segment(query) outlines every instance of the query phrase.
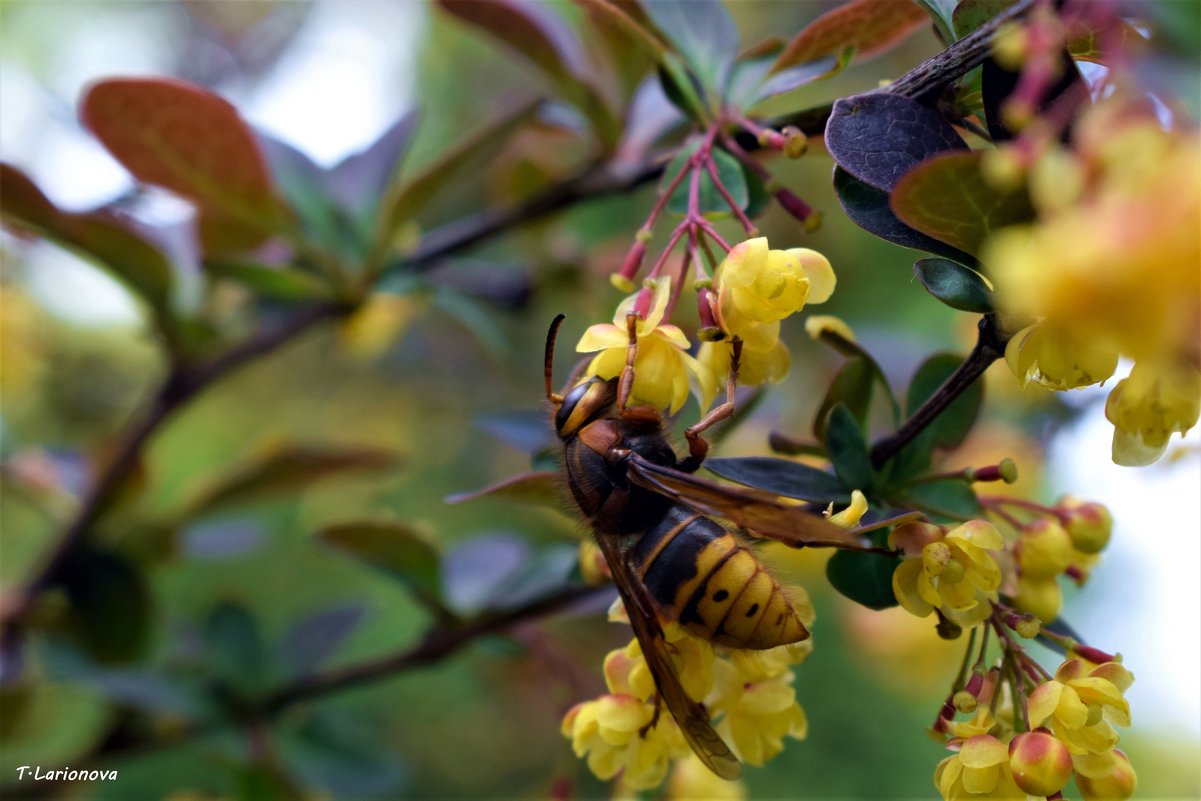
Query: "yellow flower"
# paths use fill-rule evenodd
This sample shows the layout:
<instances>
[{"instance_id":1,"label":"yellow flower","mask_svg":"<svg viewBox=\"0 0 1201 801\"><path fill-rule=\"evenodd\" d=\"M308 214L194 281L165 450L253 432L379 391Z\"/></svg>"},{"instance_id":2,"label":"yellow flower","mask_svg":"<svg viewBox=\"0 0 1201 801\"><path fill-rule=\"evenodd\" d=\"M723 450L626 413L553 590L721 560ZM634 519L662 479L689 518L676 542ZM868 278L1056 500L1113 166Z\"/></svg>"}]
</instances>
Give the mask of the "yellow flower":
<instances>
[{"instance_id":1,"label":"yellow flower","mask_svg":"<svg viewBox=\"0 0 1201 801\"><path fill-rule=\"evenodd\" d=\"M1066 530L1057 522L1048 518L1040 518L1029 523L1021 529L1016 546L1017 564L1022 576L1035 579L1047 579L1056 577L1072 563L1073 547L1071 539Z\"/></svg>"},{"instance_id":2,"label":"yellow flower","mask_svg":"<svg viewBox=\"0 0 1201 801\"><path fill-rule=\"evenodd\" d=\"M862 492L856 489L852 491L851 502L846 508L839 512L829 514L829 520L836 525L846 528L852 528L858 525L859 521L869 508L866 498Z\"/></svg>"},{"instance_id":3,"label":"yellow flower","mask_svg":"<svg viewBox=\"0 0 1201 801\"><path fill-rule=\"evenodd\" d=\"M562 734L571 739L575 755L587 758L588 767L599 779L608 780L621 773L625 784L637 790L657 786L665 778L671 757L682 755L683 739L670 715L660 715L655 725L647 729L655 714L655 707L629 695L607 695L576 705L565 715L561 727Z\"/></svg>"},{"instance_id":4,"label":"yellow flower","mask_svg":"<svg viewBox=\"0 0 1201 801\"><path fill-rule=\"evenodd\" d=\"M1105 754L1112 750L1119 738L1112 725L1129 726L1130 722L1129 706L1122 693L1133 681L1133 677L1120 663L1110 662L1091 668L1079 659L1069 659L1061 665L1052 680L1040 685L1031 692L1027 702L1028 722L1032 728L1048 725L1055 737L1061 741L1073 755L1088 754Z\"/></svg>"},{"instance_id":5,"label":"yellow flower","mask_svg":"<svg viewBox=\"0 0 1201 801\"><path fill-rule=\"evenodd\" d=\"M833 291L836 281L832 268L824 256L810 249L798 248L785 251L769 249L767 238L760 237L739 243L728 254L715 273L715 285L718 291L720 312L725 324L725 317L735 317L754 323L767 323L779 321L798 311L808 302L819 303L827 299ZM732 333L742 335L738 330L725 328Z\"/></svg>"},{"instance_id":6,"label":"yellow flower","mask_svg":"<svg viewBox=\"0 0 1201 801\"><path fill-rule=\"evenodd\" d=\"M744 801L747 797L747 786L741 781L727 781L718 777L697 758L694 754L675 763L668 781L666 798L670 801Z\"/></svg>"},{"instance_id":7,"label":"yellow flower","mask_svg":"<svg viewBox=\"0 0 1201 801\"><path fill-rule=\"evenodd\" d=\"M1017 586L1012 598L1013 605L1016 609L1033 614L1043 623L1053 623L1058 617L1063 601L1062 589L1056 578L1041 578L1018 575Z\"/></svg>"},{"instance_id":8,"label":"yellow flower","mask_svg":"<svg viewBox=\"0 0 1201 801\"><path fill-rule=\"evenodd\" d=\"M990 735L978 735L969 738L962 743L958 753L943 760L935 770L934 783L944 801L957 801L961 799L1019 801L1026 801L1026 794L1017 787L1010 769L1008 749L1001 741Z\"/></svg>"},{"instance_id":9,"label":"yellow flower","mask_svg":"<svg viewBox=\"0 0 1201 801\"><path fill-rule=\"evenodd\" d=\"M690 342L677 326L662 323L670 293L670 279L665 278L654 281L653 296L647 314L636 323L637 352L634 365L635 374L630 401L632 405L643 404L676 413L688 397L690 373L702 387L714 385L714 380L707 369L686 352ZM599 324L588 327L575 348L580 352L599 352L588 365L586 375L610 379L619 376L625 367L629 342L626 317L634 309L639 296L635 294L622 301L618 306L612 324Z\"/></svg>"},{"instance_id":10,"label":"yellow flower","mask_svg":"<svg viewBox=\"0 0 1201 801\"><path fill-rule=\"evenodd\" d=\"M711 708L724 714L715 728L742 760L752 765L761 766L783 750L783 738L787 736L802 740L807 734L807 719L795 696L795 691L791 684L794 675L789 671L780 676L751 681L729 661L719 660L714 664L715 688Z\"/></svg>"},{"instance_id":11,"label":"yellow flower","mask_svg":"<svg viewBox=\"0 0 1201 801\"><path fill-rule=\"evenodd\" d=\"M1118 351L1104 342L1091 341L1074 336L1071 331L1044 321L1024 328L1011 338L1006 348L1006 362L1023 386L1031 382L1053 390L1068 390L1101 383L1112 375L1118 363Z\"/></svg>"},{"instance_id":12,"label":"yellow flower","mask_svg":"<svg viewBox=\"0 0 1201 801\"><path fill-rule=\"evenodd\" d=\"M895 597L905 609L919 617L926 617L936 608L949 620L963 627L975 626L989 617L1001 580L1001 572L989 551L1000 550L1004 544L1001 536L991 524L982 520L972 520L951 531L943 538L924 545L919 558L906 559L897 567L892 580Z\"/></svg>"},{"instance_id":13,"label":"yellow flower","mask_svg":"<svg viewBox=\"0 0 1201 801\"><path fill-rule=\"evenodd\" d=\"M1184 434L1196 424L1201 410L1201 372L1190 366L1170 366L1138 361L1129 376L1118 383L1107 400L1105 413L1115 428L1111 457L1115 463L1128 466L1147 465L1157 460L1166 450L1170 436L1176 432Z\"/></svg>"},{"instance_id":14,"label":"yellow flower","mask_svg":"<svg viewBox=\"0 0 1201 801\"><path fill-rule=\"evenodd\" d=\"M764 350L756 350L749 348L744 340L738 375L739 385L756 386L766 383L777 383L787 376L791 365L791 355L787 346L778 339L778 323L774 323L777 338ZM715 342L702 342L696 358L714 379L707 385L703 385L702 408L709 409L723 379L729 372L732 355L732 344L728 341Z\"/></svg>"}]
</instances>

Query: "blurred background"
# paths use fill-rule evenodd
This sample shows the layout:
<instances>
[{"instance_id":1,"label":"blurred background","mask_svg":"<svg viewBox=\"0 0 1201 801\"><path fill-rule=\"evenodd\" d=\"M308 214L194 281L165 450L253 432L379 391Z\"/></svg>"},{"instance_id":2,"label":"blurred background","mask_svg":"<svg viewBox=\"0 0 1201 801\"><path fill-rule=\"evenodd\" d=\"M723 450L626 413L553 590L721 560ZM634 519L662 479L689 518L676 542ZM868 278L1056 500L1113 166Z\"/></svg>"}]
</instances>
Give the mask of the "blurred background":
<instances>
[{"instance_id":1,"label":"blurred background","mask_svg":"<svg viewBox=\"0 0 1201 801\"><path fill-rule=\"evenodd\" d=\"M329 326L224 379L181 412L153 439L138 475L141 502L105 519L99 535L146 572L130 608L137 630L131 649L106 664L79 643L125 636L105 629L34 641L25 666L43 678L33 691L0 696L0 782L9 788L17 766L67 767L115 736L128 709L154 711L167 734L197 718L215 674L234 675L249 690L265 690L307 673L394 653L417 642L432 619L402 584L327 547L313 533L345 519L390 518L429 538L445 555L441 579L457 612L517 602L560 584L572 570L581 524L551 509L494 498L450 507L443 499L530 468L529 418L542 413L541 347L552 315L565 311L558 376L569 368L568 346L589 323L608 321L619 295L607 283L655 196L648 185L633 194L589 202L489 243L436 269L421 292L400 295L392 327L369 346ZM549 92L534 72L438 10L415 2L6 2L0 4L0 157L27 172L60 207L82 211L131 192L130 177L79 125L75 104L89 81L115 75L174 75L209 87L233 102L250 123L328 167L366 147L404 113L419 108L420 122L404 169L422 165L520 101ZM608 598L476 643L438 663L295 705L279 717L266 737L275 771L317 798L543 798L568 781L576 797L606 796L558 732L566 708L601 691L600 659L630 633L603 620ZM1134 470L1111 464L1103 392L1022 392L1001 364L988 374L987 421L951 461L978 465L1013 455L1026 493L1049 501L1066 492L1108 504L1118 524L1113 543L1085 589L1067 589L1066 619L1096 646L1121 653L1137 680L1129 694L1135 725L1121 737L1147 799L1201 796L1201 468L1196 431L1156 466ZM107 275L55 245L2 235L1 427L4 468L0 583L19 583L56 537L95 456L145 400L165 368L136 302ZM930 621L856 607L825 589L820 557L776 553L780 573L807 586L817 605L816 651L798 673L798 696L810 719L810 737L746 778L752 798L928 798L941 746L924 736L958 664L962 646L938 641ZM774 166L787 184L826 215L813 235L776 209L759 223L775 247L810 246L828 255L840 288L821 312L843 316L900 387L933 350L968 351L975 323L931 299L912 278L912 254L870 236L844 219L830 186L831 163L818 145L803 160ZM246 732L216 731L180 746L129 754L96 766L120 768L120 781L77 786L70 798L257 797L265 779L248 758ZM583 151L549 123L522 132L490 163L423 212L422 229L511 201L579 167ZM395 451L399 461L385 470L351 473L264 498L183 513L224 475L276 448L328 444ZM806 339L798 322L786 335L794 349L793 373L720 448L721 455L765 454L768 431L804 432L839 359ZM886 56L854 67L813 91L813 105L873 87L941 49L925 31ZM755 1L732 3L744 45L801 27L833 4ZM156 196L137 200L162 226L187 226L188 210L180 201ZM550 6L578 26L572 5Z\"/></svg>"}]
</instances>

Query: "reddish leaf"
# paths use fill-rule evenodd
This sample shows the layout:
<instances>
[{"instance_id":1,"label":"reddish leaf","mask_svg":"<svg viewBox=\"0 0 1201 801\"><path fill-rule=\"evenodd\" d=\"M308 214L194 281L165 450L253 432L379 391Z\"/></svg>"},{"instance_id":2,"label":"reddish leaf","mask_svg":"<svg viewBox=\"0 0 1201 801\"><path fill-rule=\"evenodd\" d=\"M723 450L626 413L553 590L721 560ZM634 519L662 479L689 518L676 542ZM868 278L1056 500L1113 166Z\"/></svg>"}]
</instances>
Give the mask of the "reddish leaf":
<instances>
[{"instance_id":1,"label":"reddish leaf","mask_svg":"<svg viewBox=\"0 0 1201 801\"><path fill-rule=\"evenodd\" d=\"M997 190L986 182L980 170L981 152L957 152L937 155L916 166L900 179L891 194L891 209L904 223L917 230L966 252L976 255L984 239L1001 227L1028 221L1034 216L1025 188L1006 191Z\"/></svg>"},{"instance_id":2,"label":"reddish leaf","mask_svg":"<svg viewBox=\"0 0 1201 801\"><path fill-rule=\"evenodd\" d=\"M531 471L507 478L477 490L458 493L449 496L445 499L448 504L456 504L491 496L551 505L556 508L560 508L558 491L560 484L559 474L555 471Z\"/></svg>"},{"instance_id":3,"label":"reddish leaf","mask_svg":"<svg viewBox=\"0 0 1201 801\"><path fill-rule=\"evenodd\" d=\"M849 47L855 49L857 57L866 58L880 53L895 45L929 20L925 11L910 0L856 0L817 18L792 39L773 65L774 72L826 56L837 55Z\"/></svg>"},{"instance_id":4,"label":"reddish leaf","mask_svg":"<svg viewBox=\"0 0 1201 801\"><path fill-rule=\"evenodd\" d=\"M262 242L269 234L286 224L285 212L275 196L266 163L249 127L230 103L203 88L169 78L117 78L94 83L84 95L80 111L83 121L105 146L139 181L168 188L196 203L200 210L200 232L207 251L250 248Z\"/></svg>"},{"instance_id":5,"label":"reddish leaf","mask_svg":"<svg viewBox=\"0 0 1201 801\"><path fill-rule=\"evenodd\" d=\"M165 255L154 246L120 224L116 218L104 211L73 213L59 210L25 174L11 165L0 163L0 216L10 223L33 232L92 259L159 311L165 310L169 303L173 277L170 265Z\"/></svg>"}]
</instances>

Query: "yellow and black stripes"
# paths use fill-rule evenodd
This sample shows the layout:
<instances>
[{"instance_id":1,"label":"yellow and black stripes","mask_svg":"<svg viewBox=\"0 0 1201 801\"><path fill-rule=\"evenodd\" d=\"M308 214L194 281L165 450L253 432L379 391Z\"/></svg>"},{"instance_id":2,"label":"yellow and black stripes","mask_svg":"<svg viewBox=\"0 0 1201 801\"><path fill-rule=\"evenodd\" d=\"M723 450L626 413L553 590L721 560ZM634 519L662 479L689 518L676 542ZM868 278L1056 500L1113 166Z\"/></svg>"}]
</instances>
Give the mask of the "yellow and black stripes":
<instances>
[{"instance_id":1,"label":"yellow and black stripes","mask_svg":"<svg viewBox=\"0 0 1201 801\"><path fill-rule=\"evenodd\" d=\"M639 576L656 601L663 609L696 635L727 647L764 649L805 639L808 633L783 590L749 550L742 546L735 537L715 522L684 506L675 505L633 546L632 559Z\"/></svg>"}]
</instances>

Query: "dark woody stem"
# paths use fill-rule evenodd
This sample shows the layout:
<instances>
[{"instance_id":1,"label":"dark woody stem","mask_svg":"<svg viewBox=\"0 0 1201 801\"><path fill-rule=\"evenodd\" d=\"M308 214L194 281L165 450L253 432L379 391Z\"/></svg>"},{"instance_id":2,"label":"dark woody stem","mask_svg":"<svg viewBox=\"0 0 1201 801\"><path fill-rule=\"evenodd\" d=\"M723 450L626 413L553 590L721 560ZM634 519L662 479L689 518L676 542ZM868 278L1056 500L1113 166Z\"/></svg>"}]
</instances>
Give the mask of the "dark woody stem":
<instances>
[{"instance_id":1,"label":"dark woody stem","mask_svg":"<svg viewBox=\"0 0 1201 801\"><path fill-rule=\"evenodd\" d=\"M939 388L894 434L879 441L871 448L871 461L875 467L880 468L915 438L984 373L989 366L1003 355L1009 337L1000 331L994 314L983 315L979 325L977 342L966 359Z\"/></svg>"}]
</instances>

